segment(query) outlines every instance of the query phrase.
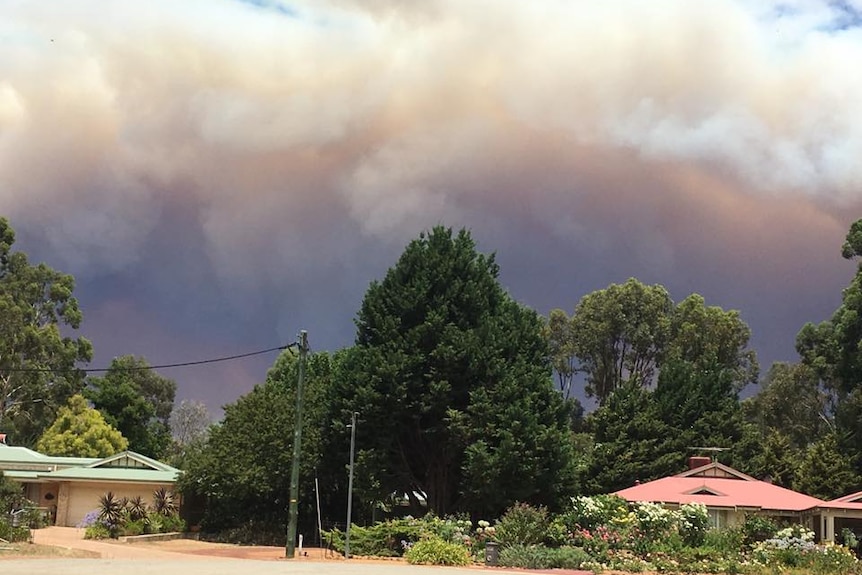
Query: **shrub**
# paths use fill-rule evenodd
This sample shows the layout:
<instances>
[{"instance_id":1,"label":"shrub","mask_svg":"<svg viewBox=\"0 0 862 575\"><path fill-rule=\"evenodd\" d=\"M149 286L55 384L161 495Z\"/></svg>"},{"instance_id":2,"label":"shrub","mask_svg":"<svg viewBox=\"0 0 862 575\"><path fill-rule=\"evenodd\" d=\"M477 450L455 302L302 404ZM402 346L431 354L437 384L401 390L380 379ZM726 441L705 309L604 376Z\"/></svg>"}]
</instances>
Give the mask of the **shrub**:
<instances>
[{"instance_id":1,"label":"shrub","mask_svg":"<svg viewBox=\"0 0 862 575\"><path fill-rule=\"evenodd\" d=\"M842 529L840 539L843 545L848 548L852 550L856 549L859 545L860 542L854 531L846 527Z\"/></svg>"},{"instance_id":2,"label":"shrub","mask_svg":"<svg viewBox=\"0 0 862 575\"><path fill-rule=\"evenodd\" d=\"M164 532L163 526L165 517L153 511L149 513L146 522L146 533L156 534Z\"/></svg>"},{"instance_id":3,"label":"shrub","mask_svg":"<svg viewBox=\"0 0 862 575\"><path fill-rule=\"evenodd\" d=\"M105 539L113 537L111 531L107 525L98 522L91 525L86 528L84 538L87 539Z\"/></svg>"},{"instance_id":4,"label":"shrub","mask_svg":"<svg viewBox=\"0 0 862 575\"><path fill-rule=\"evenodd\" d=\"M478 546L494 536L495 528L488 525L486 521L480 522L475 532L471 533L472 523L469 519L453 517L439 518L430 514L420 519L409 517L382 522L366 527L351 525L351 554L371 556L400 556L413 544L425 538L437 538L450 542L470 546ZM333 548L340 551L344 550L345 533L336 528L323 534L330 541Z\"/></svg>"},{"instance_id":5,"label":"shrub","mask_svg":"<svg viewBox=\"0 0 862 575\"><path fill-rule=\"evenodd\" d=\"M136 536L145 533L146 526L144 521L139 519L135 521L128 521L123 525L122 530L123 535L128 536Z\"/></svg>"},{"instance_id":6,"label":"shrub","mask_svg":"<svg viewBox=\"0 0 862 575\"><path fill-rule=\"evenodd\" d=\"M418 541L423 531L418 520L411 519L392 520L366 527L351 525L350 536L351 554L369 556L401 556L409 546ZM345 543L345 532L335 529L324 533L326 537L330 538L334 549L343 552Z\"/></svg>"},{"instance_id":7,"label":"shrub","mask_svg":"<svg viewBox=\"0 0 862 575\"><path fill-rule=\"evenodd\" d=\"M592 497L582 496L572 497L571 508L560 516L570 529L578 526L584 529L591 530L599 526L614 524L622 524L626 522L629 514L628 503L625 499L615 495L601 495Z\"/></svg>"},{"instance_id":8,"label":"shrub","mask_svg":"<svg viewBox=\"0 0 862 575\"><path fill-rule=\"evenodd\" d=\"M496 537L502 546L521 545L534 545L543 543L547 535L549 526L548 513L545 507L533 507L525 503L516 503L505 512L496 525Z\"/></svg>"},{"instance_id":9,"label":"shrub","mask_svg":"<svg viewBox=\"0 0 862 575\"><path fill-rule=\"evenodd\" d=\"M709 529L709 518L708 511L705 505L700 503L683 504L679 509L678 520L678 531L684 543L690 546L698 546L702 544Z\"/></svg>"},{"instance_id":10,"label":"shrub","mask_svg":"<svg viewBox=\"0 0 862 575\"><path fill-rule=\"evenodd\" d=\"M186 532L186 521L176 515L177 514L162 518L162 522L163 532L169 533L180 532Z\"/></svg>"},{"instance_id":11,"label":"shrub","mask_svg":"<svg viewBox=\"0 0 862 575\"><path fill-rule=\"evenodd\" d=\"M740 528L731 528L713 529L707 531L704 537L703 546L727 554L735 554L742 550L744 542L744 533Z\"/></svg>"},{"instance_id":12,"label":"shrub","mask_svg":"<svg viewBox=\"0 0 862 575\"><path fill-rule=\"evenodd\" d=\"M413 544L404 555L408 563L413 564L445 565L454 566L463 566L471 563L471 557L467 548L460 544L446 541L437 537L427 538Z\"/></svg>"},{"instance_id":13,"label":"shrub","mask_svg":"<svg viewBox=\"0 0 862 575\"><path fill-rule=\"evenodd\" d=\"M746 516L742 526L743 542L745 545L750 546L758 542L764 541L773 537L778 531L778 525L773 519L761 515L751 514Z\"/></svg>"},{"instance_id":14,"label":"shrub","mask_svg":"<svg viewBox=\"0 0 862 575\"><path fill-rule=\"evenodd\" d=\"M26 526L12 527L11 523L4 518L0 520L0 538L10 542L19 542L28 540L30 536L30 531Z\"/></svg>"},{"instance_id":15,"label":"shrub","mask_svg":"<svg viewBox=\"0 0 862 575\"><path fill-rule=\"evenodd\" d=\"M286 541L286 535L283 524L278 524L265 521L259 521L249 520L237 526L217 532L202 532L200 536L202 540L223 543L228 543L248 545L284 546Z\"/></svg>"},{"instance_id":16,"label":"shrub","mask_svg":"<svg viewBox=\"0 0 862 575\"><path fill-rule=\"evenodd\" d=\"M28 502L31 506L26 507L21 514L21 525L27 526L32 529L42 529L45 525L45 519L41 511L32 504L32 502Z\"/></svg>"},{"instance_id":17,"label":"shrub","mask_svg":"<svg viewBox=\"0 0 862 575\"><path fill-rule=\"evenodd\" d=\"M583 549L576 547L549 548L539 545L532 545L528 546L517 544L501 549L499 557L499 565L503 567L530 569L579 569L593 558Z\"/></svg>"}]
</instances>

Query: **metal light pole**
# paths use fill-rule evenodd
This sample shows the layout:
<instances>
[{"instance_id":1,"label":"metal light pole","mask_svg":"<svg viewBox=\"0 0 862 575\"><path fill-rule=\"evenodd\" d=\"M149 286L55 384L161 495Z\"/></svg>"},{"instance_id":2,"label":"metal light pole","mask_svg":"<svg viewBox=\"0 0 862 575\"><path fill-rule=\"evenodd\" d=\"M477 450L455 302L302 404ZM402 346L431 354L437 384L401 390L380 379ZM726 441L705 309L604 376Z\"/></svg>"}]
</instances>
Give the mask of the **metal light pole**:
<instances>
[{"instance_id":1,"label":"metal light pole","mask_svg":"<svg viewBox=\"0 0 862 575\"><path fill-rule=\"evenodd\" d=\"M350 425L351 431L350 456L349 469L348 497L347 512L347 518L345 540L345 558L349 560L350 556L349 546L350 542L351 516L352 512L352 496L354 467L355 445L355 437L358 412L353 412Z\"/></svg>"},{"instance_id":2,"label":"metal light pole","mask_svg":"<svg viewBox=\"0 0 862 575\"><path fill-rule=\"evenodd\" d=\"M306 358L308 348L306 331L300 331L299 352L298 375L296 394L295 423L289 501L289 515L286 548L286 557L294 559L297 533L298 507L298 487L301 450L302 416L302 390Z\"/></svg>"}]
</instances>

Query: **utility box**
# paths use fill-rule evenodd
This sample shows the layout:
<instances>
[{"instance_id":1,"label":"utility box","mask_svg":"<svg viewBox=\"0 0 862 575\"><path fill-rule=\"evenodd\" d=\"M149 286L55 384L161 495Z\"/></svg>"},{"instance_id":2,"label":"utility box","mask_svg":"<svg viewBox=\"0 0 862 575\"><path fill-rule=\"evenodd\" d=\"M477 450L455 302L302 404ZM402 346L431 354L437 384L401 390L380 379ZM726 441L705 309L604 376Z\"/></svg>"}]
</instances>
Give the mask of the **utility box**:
<instances>
[{"instance_id":1,"label":"utility box","mask_svg":"<svg viewBox=\"0 0 862 575\"><path fill-rule=\"evenodd\" d=\"M499 544L495 542L488 541L485 545L485 566L497 566L499 557Z\"/></svg>"}]
</instances>

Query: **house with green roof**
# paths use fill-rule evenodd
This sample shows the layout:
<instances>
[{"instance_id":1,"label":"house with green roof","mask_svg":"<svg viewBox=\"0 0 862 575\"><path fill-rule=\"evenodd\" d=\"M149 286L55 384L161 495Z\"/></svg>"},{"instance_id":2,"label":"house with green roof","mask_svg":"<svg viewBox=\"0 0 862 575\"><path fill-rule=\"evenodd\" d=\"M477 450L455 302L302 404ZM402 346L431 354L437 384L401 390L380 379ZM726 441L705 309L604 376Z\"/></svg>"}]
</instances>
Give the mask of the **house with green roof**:
<instances>
[{"instance_id":1,"label":"house with green roof","mask_svg":"<svg viewBox=\"0 0 862 575\"><path fill-rule=\"evenodd\" d=\"M104 458L89 458L49 456L23 447L7 445L4 441L0 441L0 469L6 477L23 484L25 495L49 516L54 524L61 526L77 526L87 513L99 507L99 498L109 491L118 497L134 498L139 496L145 501L150 501L154 491L161 488L172 491L181 472L176 468L134 452L126 451Z\"/></svg>"}]
</instances>

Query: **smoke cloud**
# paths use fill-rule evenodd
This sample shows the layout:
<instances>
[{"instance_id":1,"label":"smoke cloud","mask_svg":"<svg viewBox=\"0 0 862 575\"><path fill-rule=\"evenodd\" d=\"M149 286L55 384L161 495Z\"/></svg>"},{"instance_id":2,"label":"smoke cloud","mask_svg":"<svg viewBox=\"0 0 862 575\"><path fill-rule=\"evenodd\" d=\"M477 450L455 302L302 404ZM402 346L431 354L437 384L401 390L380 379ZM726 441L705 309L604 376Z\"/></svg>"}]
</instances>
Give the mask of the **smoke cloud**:
<instances>
[{"instance_id":1,"label":"smoke cloud","mask_svg":"<svg viewBox=\"0 0 862 575\"><path fill-rule=\"evenodd\" d=\"M0 7L0 213L10 218L26 250L77 276L85 314L100 359L120 353L190 353L280 344L306 325L319 349L349 344L352 319L369 280L382 275L408 240L435 223L471 227L482 249L499 252L504 282L516 298L544 312L555 306L571 310L584 293L633 276L667 285L677 299L698 290L712 303L742 309L764 358L792 357L792 337L804 321L825 319L852 271L838 256L842 236L862 202L862 74L862 2L687 2L683 0L588 2L490 0L362 1L195 0L125 3L6 0ZM242 377L234 373L187 385L185 394L225 402L262 375L260 362ZM144 320L147 329L118 329Z\"/></svg>"}]
</instances>

